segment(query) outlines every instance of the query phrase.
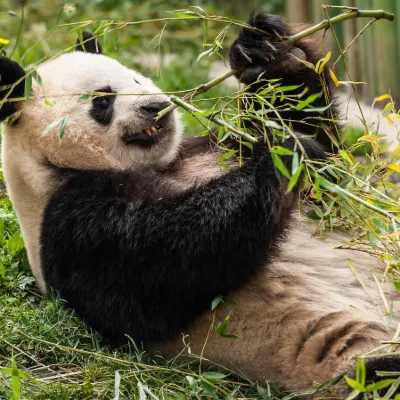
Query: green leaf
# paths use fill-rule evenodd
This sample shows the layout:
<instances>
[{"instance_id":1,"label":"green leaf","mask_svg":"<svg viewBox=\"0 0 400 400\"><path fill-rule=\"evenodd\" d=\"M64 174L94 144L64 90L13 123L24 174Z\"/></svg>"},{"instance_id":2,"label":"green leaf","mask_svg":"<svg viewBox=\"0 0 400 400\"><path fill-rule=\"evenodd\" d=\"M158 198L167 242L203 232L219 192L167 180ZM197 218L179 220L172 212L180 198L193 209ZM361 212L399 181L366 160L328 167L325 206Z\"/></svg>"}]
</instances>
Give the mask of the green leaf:
<instances>
[{"instance_id":1,"label":"green leaf","mask_svg":"<svg viewBox=\"0 0 400 400\"><path fill-rule=\"evenodd\" d=\"M392 111L394 106L394 104L392 102L389 102L384 108L382 111L382 116L386 118L386 116L387 118Z\"/></svg>"},{"instance_id":2,"label":"green leaf","mask_svg":"<svg viewBox=\"0 0 400 400\"><path fill-rule=\"evenodd\" d=\"M225 319L223 323L221 323L215 328L215 332L222 337L227 338L238 338L238 336L230 334L225 333L225 332L228 327L231 316L231 314L229 314Z\"/></svg>"},{"instance_id":3,"label":"green leaf","mask_svg":"<svg viewBox=\"0 0 400 400\"><path fill-rule=\"evenodd\" d=\"M25 77L24 92L25 99L26 103L28 103L31 95L32 83L32 75L28 73Z\"/></svg>"},{"instance_id":4,"label":"green leaf","mask_svg":"<svg viewBox=\"0 0 400 400\"><path fill-rule=\"evenodd\" d=\"M0 261L0 276L1 278L5 278L6 276L6 270L4 265L2 261Z\"/></svg>"},{"instance_id":5,"label":"green leaf","mask_svg":"<svg viewBox=\"0 0 400 400\"><path fill-rule=\"evenodd\" d=\"M226 375L222 373L214 372L205 372L200 375L208 380L218 380L225 379L226 377Z\"/></svg>"},{"instance_id":6,"label":"green leaf","mask_svg":"<svg viewBox=\"0 0 400 400\"><path fill-rule=\"evenodd\" d=\"M294 153L294 152L286 148L279 146L274 146L273 148L272 146L271 152L276 154L285 155L293 155Z\"/></svg>"},{"instance_id":7,"label":"green leaf","mask_svg":"<svg viewBox=\"0 0 400 400\"><path fill-rule=\"evenodd\" d=\"M200 62L200 59L204 57L204 56L209 54L210 56L214 51L215 53L215 51L214 47L211 47L211 48L199 54L199 55L194 64L196 64L199 60Z\"/></svg>"},{"instance_id":8,"label":"green leaf","mask_svg":"<svg viewBox=\"0 0 400 400\"><path fill-rule=\"evenodd\" d=\"M42 135L43 136L44 136L51 131L58 125L60 124L60 123L63 119L63 117L55 120L50 124L47 126Z\"/></svg>"},{"instance_id":9,"label":"green leaf","mask_svg":"<svg viewBox=\"0 0 400 400\"><path fill-rule=\"evenodd\" d=\"M369 385L365 387L365 391L367 392L371 392L377 390L383 389L391 385L395 382L396 382L396 379L385 379L387 380L382 380Z\"/></svg>"},{"instance_id":10,"label":"green leaf","mask_svg":"<svg viewBox=\"0 0 400 400\"><path fill-rule=\"evenodd\" d=\"M278 87L277 86L276 91L279 92L294 91L304 85L302 83L301 85L297 85L285 86Z\"/></svg>"},{"instance_id":11,"label":"green leaf","mask_svg":"<svg viewBox=\"0 0 400 400\"><path fill-rule=\"evenodd\" d=\"M367 234L368 239L371 244L372 247L375 251L378 247L375 240L374 235L371 231L368 231Z\"/></svg>"},{"instance_id":12,"label":"green leaf","mask_svg":"<svg viewBox=\"0 0 400 400\"><path fill-rule=\"evenodd\" d=\"M15 360L14 355L12 355L11 360L11 364L12 370L11 379L12 389L13 393L12 400L19 400L21 397L21 382L19 372L20 372L18 368Z\"/></svg>"},{"instance_id":13,"label":"green leaf","mask_svg":"<svg viewBox=\"0 0 400 400\"><path fill-rule=\"evenodd\" d=\"M381 221L377 218L373 218L372 220L375 226L376 226L380 233L387 234L388 232L386 228L382 225Z\"/></svg>"},{"instance_id":14,"label":"green leaf","mask_svg":"<svg viewBox=\"0 0 400 400\"><path fill-rule=\"evenodd\" d=\"M354 164L347 152L343 150L339 150L339 153L341 157L351 165L353 165Z\"/></svg>"},{"instance_id":15,"label":"green leaf","mask_svg":"<svg viewBox=\"0 0 400 400\"><path fill-rule=\"evenodd\" d=\"M4 239L4 222L1 218L0 220L0 243L2 243Z\"/></svg>"},{"instance_id":16,"label":"green leaf","mask_svg":"<svg viewBox=\"0 0 400 400\"><path fill-rule=\"evenodd\" d=\"M86 101L91 99L92 98L92 94L90 93L86 94L84 94L79 97L78 100L80 102Z\"/></svg>"},{"instance_id":17,"label":"green leaf","mask_svg":"<svg viewBox=\"0 0 400 400\"><path fill-rule=\"evenodd\" d=\"M365 363L363 359L358 359L356 369L356 381L362 384L362 386L365 386L366 376L366 367Z\"/></svg>"},{"instance_id":18,"label":"green leaf","mask_svg":"<svg viewBox=\"0 0 400 400\"><path fill-rule=\"evenodd\" d=\"M237 150L231 150L224 153L224 154L219 157L219 161L224 161L230 159L231 157L235 155L236 151Z\"/></svg>"},{"instance_id":19,"label":"green leaf","mask_svg":"<svg viewBox=\"0 0 400 400\"><path fill-rule=\"evenodd\" d=\"M275 166L281 173L283 176L290 180L290 175L285 165L279 155L274 153L271 153L272 158Z\"/></svg>"},{"instance_id":20,"label":"green leaf","mask_svg":"<svg viewBox=\"0 0 400 400\"><path fill-rule=\"evenodd\" d=\"M14 255L18 253L18 251L22 249L24 247L24 243L21 235L19 231L16 231L10 238L7 242L8 251L12 254Z\"/></svg>"},{"instance_id":21,"label":"green leaf","mask_svg":"<svg viewBox=\"0 0 400 400\"><path fill-rule=\"evenodd\" d=\"M203 38L203 43L207 43L208 37L208 21L209 20L205 19L203 25L203 29L204 33Z\"/></svg>"},{"instance_id":22,"label":"green leaf","mask_svg":"<svg viewBox=\"0 0 400 400\"><path fill-rule=\"evenodd\" d=\"M400 281L398 280L396 281L394 281L394 285L398 292L400 293Z\"/></svg>"},{"instance_id":23,"label":"green leaf","mask_svg":"<svg viewBox=\"0 0 400 400\"><path fill-rule=\"evenodd\" d=\"M225 133L225 128L224 126L220 126L219 128L217 137L218 141L222 141L221 140Z\"/></svg>"},{"instance_id":24,"label":"green leaf","mask_svg":"<svg viewBox=\"0 0 400 400\"><path fill-rule=\"evenodd\" d=\"M322 60L321 60L317 63L316 70L317 73L320 74L324 71L323 70L324 67L330 59L331 57L331 51L329 51Z\"/></svg>"},{"instance_id":25,"label":"green leaf","mask_svg":"<svg viewBox=\"0 0 400 400\"><path fill-rule=\"evenodd\" d=\"M61 124L59 130L59 142L61 143L64 136L66 124L68 119L68 116L64 116L61 122Z\"/></svg>"},{"instance_id":26,"label":"green leaf","mask_svg":"<svg viewBox=\"0 0 400 400\"><path fill-rule=\"evenodd\" d=\"M345 379L348 385L353 389L359 392L364 392L365 390L364 385L363 385L355 380L352 379L347 376L345 376Z\"/></svg>"},{"instance_id":27,"label":"green leaf","mask_svg":"<svg viewBox=\"0 0 400 400\"><path fill-rule=\"evenodd\" d=\"M46 97L44 100L45 105L52 107L54 104L50 102Z\"/></svg>"},{"instance_id":28,"label":"green leaf","mask_svg":"<svg viewBox=\"0 0 400 400\"><path fill-rule=\"evenodd\" d=\"M204 394L213 400L218 400L218 396L215 391L215 390L211 385L206 382L202 380L201 382L200 380L200 385L202 386Z\"/></svg>"},{"instance_id":29,"label":"green leaf","mask_svg":"<svg viewBox=\"0 0 400 400\"><path fill-rule=\"evenodd\" d=\"M280 131L284 130L283 129L281 125L280 125L276 122L272 120L268 120L264 122L265 126L268 127L279 130Z\"/></svg>"},{"instance_id":30,"label":"green leaf","mask_svg":"<svg viewBox=\"0 0 400 400\"><path fill-rule=\"evenodd\" d=\"M212 311L215 310L216 307L222 302L223 302L223 300L222 296L217 296L212 302L211 309Z\"/></svg>"},{"instance_id":31,"label":"green leaf","mask_svg":"<svg viewBox=\"0 0 400 400\"><path fill-rule=\"evenodd\" d=\"M303 165L300 165L300 166L292 177L290 178L286 192L287 193L291 192L298 181L302 171L303 167Z\"/></svg>"},{"instance_id":32,"label":"green leaf","mask_svg":"<svg viewBox=\"0 0 400 400\"><path fill-rule=\"evenodd\" d=\"M322 93L320 91L319 93L315 93L311 95L305 100L297 104L296 108L296 111L300 111L302 110L310 104L312 104L317 98L321 97Z\"/></svg>"},{"instance_id":33,"label":"green leaf","mask_svg":"<svg viewBox=\"0 0 400 400\"><path fill-rule=\"evenodd\" d=\"M34 80L40 85L42 85L42 79L36 70L33 70L31 74Z\"/></svg>"},{"instance_id":34,"label":"green leaf","mask_svg":"<svg viewBox=\"0 0 400 400\"><path fill-rule=\"evenodd\" d=\"M301 111L304 112L314 112L322 113L329 109L330 109L332 103L329 104L325 106L319 107L305 108Z\"/></svg>"},{"instance_id":35,"label":"green leaf","mask_svg":"<svg viewBox=\"0 0 400 400\"><path fill-rule=\"evenodd\" d=\"M190 387L191 387L192 391L196 393L198 389L197 384L197 382L193 377L189 376L185 376L185 377L189 383Z\"/></svg>"},{"instance_id":36,"label":"green leaf","mask_svg":"<svg viewBox=\"0 0 400 400\"><path fill-rule=\"evenodd\" d=\"M298 152L294 152L292 159L292 172L291 170L292 175L294 175L299 167L299 156Z\"/></svg>"}]
</instances>

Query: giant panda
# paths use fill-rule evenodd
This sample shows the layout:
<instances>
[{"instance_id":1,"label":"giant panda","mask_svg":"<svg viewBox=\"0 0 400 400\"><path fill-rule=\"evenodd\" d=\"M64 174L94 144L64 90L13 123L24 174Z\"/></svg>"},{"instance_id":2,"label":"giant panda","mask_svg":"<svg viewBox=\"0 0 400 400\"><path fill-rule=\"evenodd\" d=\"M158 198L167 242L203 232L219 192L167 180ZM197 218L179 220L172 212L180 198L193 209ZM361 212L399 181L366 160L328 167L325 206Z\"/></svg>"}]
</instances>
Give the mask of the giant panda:
<instances>
[{"instance_id":1,"label":"giant panda","mask_svg":"<svg viewBox=\"0 0 400 400\"><path fill-rule=\"evenodd\" d=\"M101 53L101 46L86 32L76 50L47 62L38 68L41 84L34 83L30 101L3 102L0 117L5 122L2 146L2 159L6 186L19 220L33 274L44 294L53 288L87 324L115 343L125 342L127 335L149 350L170 358L182 353L183 341L192 354L198 354L262 384L268 379L284 390L306 391L343 373L354 376L354 362L349 356L367 353L395 334L396 325L384 316L381 297L368 279L359 280L382 267L370 256L348 250L333 250L345 238L335 231L323 240L313 237L314 226L295 209L295 196L286 195L287 183L274 166L267 146L261 138L243 165L233 165L229 173L218 165L220 151L212 137L182 137L182 125L176 110L155 123L157 113L169 105L169 99L149 79ZM262 13L251 17L250 24L266 33L244 29L231 46L230 64L249 91L260 88L259 77L280 78L286 84L307 86L312 94L321 90L319 78L303 61L316 62L319 57L309 39L298 42L295 47L285 47L281 40L294 32L293 28L278 16ZM312 123L302 124L303 115L286 111L285 118L290 119L309 159L322 159L331 141L318 115L310 115ZM17 63L3 57L0 61L1 99L23 98L25 72ZM400 357L387 357L367 360L367 381L377 380L376 370L400 371ZM210 323L225 320L228 312L230 316L229 333L238 337L229 339L210 331ZM68 116L62 143L56 130L45 132L49 124ZM225 298L225 305L211 312L211 302L218 296ZM296 140L287 139L280 144L294 151L299 151ZM107 94L82 102L78 95L99 92ZM398 295L393 302L393 315L400 311ZM391 285L382 280L382 289L391 295ZM350 261L359 275L354 275L349 266ZM43 99L53 102L50 108Z\"/></svg>"}]
</instances>

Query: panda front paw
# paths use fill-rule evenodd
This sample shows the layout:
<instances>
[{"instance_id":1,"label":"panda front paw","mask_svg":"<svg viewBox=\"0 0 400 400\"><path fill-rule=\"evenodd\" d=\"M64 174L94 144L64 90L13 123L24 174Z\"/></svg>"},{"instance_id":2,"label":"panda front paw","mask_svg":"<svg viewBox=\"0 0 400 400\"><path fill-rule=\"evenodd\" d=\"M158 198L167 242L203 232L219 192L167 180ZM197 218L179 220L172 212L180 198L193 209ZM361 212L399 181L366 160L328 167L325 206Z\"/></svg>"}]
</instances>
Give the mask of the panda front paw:
<instances>
[{"instance_id":1,"label":"panda front paw","mask_svg":"<svg viewBox=\"0 0 400 400\"><path fill-rule=\"evenodd\" d=\"M268 64L273 61L277 61L286 54L290 47L286 45L282 42L290 36L289 25L280 16L265 13L252 15L248 24L260 30L258 31L244 28L232 45L230 51L230 64L232 69L241 70L246 69L246 74L239 75L240 80L246 83L254 80L254 75L261 73L266 69ZM246 75L250 75L249 72L252 72L252 77Z\"/></svg>"}]
</instances>

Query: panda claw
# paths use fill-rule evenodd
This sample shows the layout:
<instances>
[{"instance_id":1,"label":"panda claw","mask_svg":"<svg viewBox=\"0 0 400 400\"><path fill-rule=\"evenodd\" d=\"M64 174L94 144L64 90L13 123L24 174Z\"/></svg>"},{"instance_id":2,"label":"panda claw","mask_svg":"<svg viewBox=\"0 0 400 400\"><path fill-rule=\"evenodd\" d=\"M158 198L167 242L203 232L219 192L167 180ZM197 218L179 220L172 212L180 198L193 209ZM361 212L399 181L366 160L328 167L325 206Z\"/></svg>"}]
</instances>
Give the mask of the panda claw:
<instances>
[{"instance_id":1,"label":"panda claw","mask_svg":"<svg viewBox=\"0 0 400 400\"><path fill-rule=\"evenodd\" d=\"M282 41L282 36L274 29L272 29L272 30L274 34L278 39L280 41Z\"/></svg>"},{"instance_id":2,"label":"panda claw","mask_svg":"<svg viewBox=\"0 0 400 400\"><path fill-rule=\"evenodd\" d=\"M276 47L270 42L268 40L264 39L264 42L268 47L275 52L277 51Z\"/></svg>"},{"instance_id":3,"label":"panda claw","mask_svg":"<svg viewBox=\"0 0 400 400\"><path fill-rule=\"evenodd\" d=\"M237 44L237 46L240 52L246 60L250 63L252 63L252 59L246 54L243 48L240 44Z\"/></svg>"}]
</instances>

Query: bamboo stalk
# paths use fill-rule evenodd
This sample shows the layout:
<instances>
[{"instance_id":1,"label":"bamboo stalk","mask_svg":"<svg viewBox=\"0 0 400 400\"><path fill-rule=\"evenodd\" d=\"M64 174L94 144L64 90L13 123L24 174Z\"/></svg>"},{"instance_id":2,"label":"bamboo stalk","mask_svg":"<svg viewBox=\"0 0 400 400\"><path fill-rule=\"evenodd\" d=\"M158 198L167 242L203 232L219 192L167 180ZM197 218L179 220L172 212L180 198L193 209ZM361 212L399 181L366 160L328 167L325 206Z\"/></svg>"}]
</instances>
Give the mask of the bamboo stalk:
<instances>
[{"instance_id":1,"label":"bamboo stalk","mask_svg":"<svg viewBox=\"0 0 400 400\"><path fill-rule=\"evenodd\" d=\"M366 18L384 19L392 21L396 18L394 14L386 12L383 10L358 10L354 10L346 13L343 13L330 19L325 19L318 24L312 27L298 33L290 37L286 40L283 43L289 46L293 45L298 41L320 30L327 29L331 26L349 19L361 18L368 17ZM211 88L217 85L240 71L235 70L231 70L205 84L199 86L193 89L192 93L185 96L182 100L190 100L194 97L209 90ZM172 96L176 99L172 102L174 103L158 113L157 117L155 119L156 121L160 119L170 112L179 107L176 96Z\"/></svg>"},{"instance_id":2,"label":"bamboo stalk","mask_svg":"<svg viewBox=\"0 0 400 400\"><path fill-rule=\"evenodd\" d=\"M247 133L239 130L233 126L221 119L216 117L214 114L204 117L215 123L226 128L235 134L239 136L245 140L251 143L256 143L258 140ZM178 107L179 106L183 108L187 111L191 113L201 113L205 111L201 110L186 102L182 99L176 96L171 96L170 98L173 103Z\"/></svg>"}]
</instances>

